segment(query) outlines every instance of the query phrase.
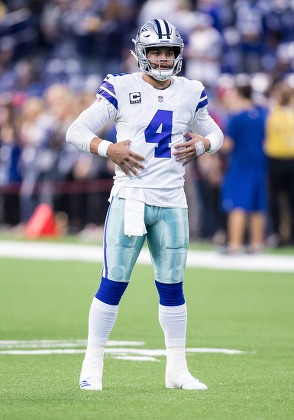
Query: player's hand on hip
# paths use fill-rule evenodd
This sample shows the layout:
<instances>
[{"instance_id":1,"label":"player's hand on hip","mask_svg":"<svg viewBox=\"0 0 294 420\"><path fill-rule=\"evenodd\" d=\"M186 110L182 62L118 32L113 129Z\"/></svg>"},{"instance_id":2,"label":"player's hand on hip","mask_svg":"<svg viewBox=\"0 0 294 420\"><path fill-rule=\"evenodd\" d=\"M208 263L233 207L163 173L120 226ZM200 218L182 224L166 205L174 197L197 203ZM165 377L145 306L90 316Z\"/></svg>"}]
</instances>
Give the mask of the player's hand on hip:
<instances>
[{"instance_id":1,"label":"player's hand on hip","mask_svg":"<svg viewBox=\"0 0 294 420\"><path fill-rule=\"evenodd\" d=\"M196 150L196 143L201 142L203 143L203 154L210 149L210 143L208 139L199 135L195 133L189 133L184 133L183 137L187 140L174 146L175 150L173 154L176 158L176 160L182 162L183 166L187 165L191 161L199 156Z\"/></svg>"},{"instance_id":2,"label":"player's hand on hip","mask_svg":"<svg viewBox=\"0 0 294 420\"><path fill-rule=\"evenodd\" d=\"M132 151L129 146L131 142L130 140L125 140L111 145L110 145L108 149L108 156L113 162L119 166L126 175L138 175L137 169L145 169L141 162L145 160L144 157Z\"/></svg>"}]
</instances>

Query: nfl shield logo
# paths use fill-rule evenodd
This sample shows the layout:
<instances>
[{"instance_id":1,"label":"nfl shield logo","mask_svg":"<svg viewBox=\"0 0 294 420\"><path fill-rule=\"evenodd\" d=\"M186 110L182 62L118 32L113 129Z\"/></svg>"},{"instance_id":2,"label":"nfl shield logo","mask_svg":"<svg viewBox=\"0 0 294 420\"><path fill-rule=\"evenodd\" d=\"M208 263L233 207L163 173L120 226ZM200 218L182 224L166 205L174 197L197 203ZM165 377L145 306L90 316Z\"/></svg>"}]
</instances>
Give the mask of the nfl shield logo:
<instances>
[{"instance_id":1,"label":"nfl shield logo","mask_svg":"<svg viewBox=\"0 0 294 420\"><path fill-rule=\"evenodd\" d=\"M158 100L159 102L163 102L163 96L158 96Z\"/></svg>"}]
</instances>

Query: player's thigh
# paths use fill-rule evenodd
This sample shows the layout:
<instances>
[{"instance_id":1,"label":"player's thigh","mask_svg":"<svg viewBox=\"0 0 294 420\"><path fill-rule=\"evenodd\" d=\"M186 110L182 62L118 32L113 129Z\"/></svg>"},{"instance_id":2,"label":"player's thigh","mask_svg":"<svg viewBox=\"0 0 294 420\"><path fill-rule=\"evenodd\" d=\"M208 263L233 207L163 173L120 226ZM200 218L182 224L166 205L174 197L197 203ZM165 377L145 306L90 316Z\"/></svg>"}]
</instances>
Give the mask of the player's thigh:
<instances>
[{"instance_id":1,"label":"player's thigh","mask_svg":"<svg viewBox=\"0 0 294 420\"><path fill-rule=\"evenodd\" d=\"M104 242L104 261L103 276L111 280L127 282L130 280L133 269L144 242L145 238L144 236L132 236L130 237L124 234L124 222L125 200L116 198L114 197L110 205L105 223Z\"/></svg>"},{"instance_id":2,"label":"player's thigh","mask_svg":"<svg viewBox=\"0 0 294 420\"><path fill-rule=\"evenodd\" d=\"M186 209L161 208L160 216L155 224L148 226L147 240L150 251L154 269L155 279L160 282L165 283L177 283L183 281L188 248L189 235L188 214L188 210Z\"/></svg>"}]
</instances>

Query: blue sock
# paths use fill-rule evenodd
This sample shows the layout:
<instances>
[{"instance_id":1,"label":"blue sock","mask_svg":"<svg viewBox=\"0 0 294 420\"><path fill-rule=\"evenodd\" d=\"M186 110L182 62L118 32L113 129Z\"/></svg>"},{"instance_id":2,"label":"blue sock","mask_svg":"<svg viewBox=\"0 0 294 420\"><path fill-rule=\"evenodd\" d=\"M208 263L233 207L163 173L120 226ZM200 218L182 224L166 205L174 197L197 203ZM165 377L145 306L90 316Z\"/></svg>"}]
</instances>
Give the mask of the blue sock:
<instances>
[{"instance_id":1,"label":"blue sock","mask_svg":"<svg viewBox=\"0 0 294 420\"><path fill-rule=\"evenodd\" d=\"M184 304L185 300L183 290L183 282L166 284L168 283L161 283L155 280L155 283L159 294L160 300L160 304L164 306L179 306Z\"/></svg>"},{"instance_id":2,"label":"blue sock","mask_svg":"<svg viewBox=\"0 0 294 420\"><path fill-rule=\"evenodd\" d=\"M105 303L111 305L118 305L123 294L128 285L128 282L118 282L110 280L106 278L102 277L101 281L100 286L95 296L96 298Z\"/></svg>"}]
</instances>

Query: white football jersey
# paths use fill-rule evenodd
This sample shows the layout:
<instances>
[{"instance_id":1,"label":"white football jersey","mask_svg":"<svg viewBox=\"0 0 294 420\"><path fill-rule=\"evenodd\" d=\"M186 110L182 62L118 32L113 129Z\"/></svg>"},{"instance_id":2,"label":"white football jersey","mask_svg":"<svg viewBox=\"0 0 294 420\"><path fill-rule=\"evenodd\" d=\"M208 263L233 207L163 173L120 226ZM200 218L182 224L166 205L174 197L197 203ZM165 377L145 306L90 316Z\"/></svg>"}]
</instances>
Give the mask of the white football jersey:
<instances>
[{"instance_id":1,"label":"white football jersey","mask_svg":"<svg viewBox=\"0 0 294 420\"><path fill-rule=\"evenodd\" d=\"M126 176L120 168L116 166L115 185L127 187L161 189L176 189L183 186L185 169L182 163L176 161L173 153L175 144L184 142L183 134L188 132L195 122L196 112L207 105L207 98L202 83L181 77L172 77L170 86L164 90L158 90L153 87L142 78L142 73L108 75L100 86L97 97L102 97L109 101L113 106L111 117L115 125L117 133L117 142L125 140L131 140L130 148L135 152L145 157L143 164L145 168L141 170L138 176Z\"/></svg>"},{"instance_id":2,"label":"white football jersey","mask_svg":"<svg viewBox=\"0 0 294 420\"><path fill-rule=\"evenodd\" d=\"M67 131L67 141L82 150L90 152L90 144L92 140L103 127L111 121L115 124L117 135L117 142L131 140L130 148L145 158L143 162L144 170L138 170L138 175L125 175L117 164L111 196L115 196L142 201L150 205L168 207L187 207L186 197L183 189L185 168L181 162L177 162L173 154L175 144L184 142L183 134L191 131L209 139L211 147L208 153L213 153L221 147L223 135L219 127L210 116L207 109L207 97L202 83L175 76L171 77L171 85L163 90L156 89L143 79L143 73L108 75L102 83L97 94L97 101L79 115Z\"/></svg>"}]
</instances>

